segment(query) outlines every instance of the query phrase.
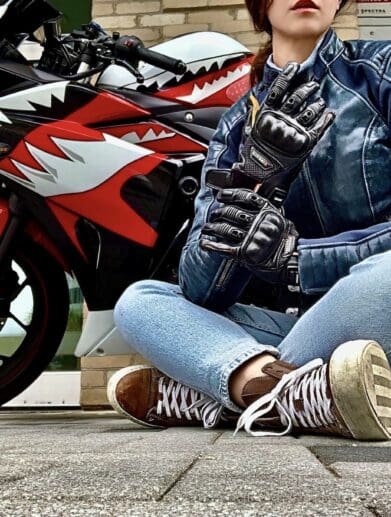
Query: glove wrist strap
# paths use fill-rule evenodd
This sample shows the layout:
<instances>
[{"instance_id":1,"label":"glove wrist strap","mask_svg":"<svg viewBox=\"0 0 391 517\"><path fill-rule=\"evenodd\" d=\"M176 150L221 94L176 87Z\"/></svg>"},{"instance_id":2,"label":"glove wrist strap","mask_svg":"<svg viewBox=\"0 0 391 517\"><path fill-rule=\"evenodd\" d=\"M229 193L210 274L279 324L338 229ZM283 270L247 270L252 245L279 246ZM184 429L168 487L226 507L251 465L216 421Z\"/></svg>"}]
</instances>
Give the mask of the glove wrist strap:
<instances>
[{"instance_id":1,"label":"glove wrist strap","mask_svg":"<svg viewBox=\"0 0 391 517\"><path fill-rule=\"evenodd\" d=\"M295 292L299 290L300 282L299 276L298 257L298 253L296 250L290 257L287 263L286 270L286 276L288 287L290 291Z\"/></svg>"}]
</instances>

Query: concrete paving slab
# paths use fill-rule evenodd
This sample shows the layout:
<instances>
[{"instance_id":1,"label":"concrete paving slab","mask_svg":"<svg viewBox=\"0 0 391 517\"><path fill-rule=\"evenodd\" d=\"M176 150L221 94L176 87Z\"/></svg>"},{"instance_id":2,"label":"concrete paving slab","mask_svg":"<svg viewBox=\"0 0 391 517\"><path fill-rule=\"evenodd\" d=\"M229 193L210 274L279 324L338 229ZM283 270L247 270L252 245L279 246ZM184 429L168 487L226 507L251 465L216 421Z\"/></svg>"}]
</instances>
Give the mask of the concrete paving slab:
<instances>
[{"instance_id":1,"label":"concrete paving slab","mask_svg":"<svg viewBox=\"0 0 391 517\"><path fill-rule=\"evenodd\" d=\"M185 479L181 479L165 497L164 500L172 502L185 500L203 502L217 501L226 502L257 502L262 504L267 503L274 505L284 504L288 507L301 505L306 508L312 508L314 504L338 506L352 504L361 505L366 502L365 497L358 495L348 487L340 486L336 479L306 478L297 479L293 473L282 475L277 471L266 478L261 476L244 478L230 474L225 476L217 476L211 471L203 476L192 473L191 477L186 475Z\"/></svg>"},{"instance_id":2,"label":"concrete paving slab","mask_svg":"<svg viewBox=\"0 0 391 517\"><path fill-rule=\"evenodd\" d=\"M28 475L25 479L4 484L0 493L0 508L2 500L13 500L28 499L33 502L64 500L72 501L79 500L89 501L120 500L152 500L157 499L165 493L184 471L188 469L196 457L193 452L179 452L174 455L169 451L148 451L141 446L132 453L122 454L116 454L103 452L99 454L50 455L50 466L38 475ZM24 457L9 454L7 458L8 466L18 466L24 458L24 465L38 465L42 463L36 456Z\"/></svg>"},{"instance_id":3,"label":"concrete paving slab","mask_svg":"<svg viewBox=\"0 0 391 517\"><path fill-rule=\"evenodd\" d=\"M349 440L320 436L253 438L241 432L234 438L231 430L207 431L201 428L179 428L164 430L143 429L122 418L110 414L72 412L17 414L5 415L0 412L0 485L0 516L116 515L171 515L256 515L339 516L362 515L391 516L390 489L391 442L365 444Z\"/></svg>"},{"instance_id":4,"label":"concrete paving slab","mask_svg":"<svg viewBox=\"0 0 391 517\"><path fill-rule=\"evenodd\" d=\"M314 503L320 500L345 503L353 500L350 492L339 496L337 478L324 467L310 451L300 446L283 446L263 444L254 439L254 445L235 445L218 448L214 446L196 462L188 472L183 476L166 496L167 500L176 500L187 499L206 502L211 500L276 502L287 501L291 504L303 501Z\"/></svg>"},{"instance_id":5,"label":"concrete paving slab","mask_svg":"<svg viewBox=\"0 0 391 517\"><path fill-rule=\"evenodd\" d=\"M383 471L387 471L387 467L391 467L391 448L387 447L372 445L367 447L362 445L358 447L348 446L335 446L329 445L325 446L321 445L316 445L309 448L324 465L333 465L333 469L336 463L351 464L351 467L359 474L366 471L366 467L357 465L364 463L370 467L371 464L383 464Z\"/></svg>"},{"instance_id":6,"label":"concrete paving slab","mask_svg":"<svg viewBox=\"0 0 391 517\"><path fill-rule=\"evenodd\" d=\"M339 478L338 483L340 491L349 491L356 494L361 501L365 502L367 507L373 509L375 515L384 515L388 517L391 515L391 448L380 445L375 446L373 443L366 447L362 445L356 447L330 446L317 446L310 448L323 463L326 466ZM381 504L382 511L376 509Z\"/></svg>"},{"instance_id":7,"label":"concrete paving slab","mask_svg":"<svg viewBox=\"0 0 391 517\"><path fill-rule=\"evenodd\" d=\"M261 476L266 477L278 471L282 475L289 475L293 474L296 478L301 477L315 477L328 478L332 477L329 472L310 451L300 446L284 446L265 444L256 439L248 443L226 444L217 442L213 447L208 450L208 456L194 466L192 473L196 472L201 475L213 469L216 476L226 476L228 473L243 477ZM291 469L294 464L294 470Z\"/></svg>"},{"instance_id":8,"label":"concrete paving slab","mask_svg":"<svg viewBox=\"0 0 391 517\"><path fill-rule=\"evenodd\" d=\"M217 501L206 503L179 501L174 504L168 504L164 502L116 503L110 501L87 503L83 502L73 503L58 501L50 503L31 503L20 501L3 501L0 511L0 517L18 517L35 516L50 517L62 515L67 516L132 517L140 517L157 516L161 517L184 516L198 516L213 517L217 516L236 517L253 517L257 516L278 517L285 516L316 517L373 517L373 513L361 505L322 505L316 504L307 509L304 504L289 505L285 504L275 505L271 503L236 503L230 502L222 503Z\"/></svg>"},{"instance_id":9,"label":"concrete paving slab","mask_svg":"<svg viewBox=\"0 0 391 517\"><path fill-rule=\"evenodd\" d=\"M391 441L361 441L340 437L327 436L317 435L302 435L296 437L299 444L304 446L309 447L317 445L327 446L329 445L333 446L358 447L379 447L377 446L386 447L391 447Z\"/></svg>"},{"instance_id":10,"label":"concrete paving slab","mask_svg":"<svg viewBox=\"0 0 391 517\"><path fill-rule=\"evenodd\" d=\"M218 446L225 444L233 445L234 444L244 443L250 446L254 445L254 440L256 440L260 443L265 444L284 445L299 445L297 440L293 436L273 437L255 437L251 436L247 433L241 430L235 436L233 431L225 430L214 444Z\"/></svg>"},{"instance_id":11,"label":"concrete paving slab","mask_svg":"<svg viewBox=\"0 0 391 517\"><path fill-rule=\"evenodd\" d=\"M96 431L111 429L141 429L140 426L127 419L122 417L111 411L103 412L62 411L44 412L35 411L33 412L4 412L0 410L0 425L2 429L13 430L18 433L33 432L38 427L44 427L52 432L59 430L66 430L70 427L76 427L81 431L91 431L92 428Z\"/></svg>"},{"instance_id":12,"label":"concrete paving slab","mask_svg":"<svg viewBox=\"0 0 391 517\"><path fill-rule=\"evenodd\" d=\"M71 410L42 409L26 410L12 410L4 408L0 408L0 423L17 422L23 425L34 422L44 421L57 423L66 420L75 422L79 420L91 422L93 420L101 422L101 421L114 420L123 420L123 418L114 411L110 411L106 410L102 411L88 411L71 409Z\"/></svg>"},{"instance_id":13,"label":"concrete paving slab","mask_svg":"<svg viewBox=\"0 0 391 517\"><path fill-rule=\"evenodd\" d=\"M388 505L384 505L380 503L379 503L375 506L377 507L370 508L372 511L374 516L375 515L381 517L389 517L391 514L391 505L387 504Z\"/></svg>"},{"instance_id":14,"label":"concrete paving slab","mask_svg":"<svg viewBox=\"0 0 391 517\"><path fill-rule=\"evenodd\" d=\"M391 490L390 477L387 473L382 477L378 476L372 477L370 469L367 476L361 475L363 476L341 478L338 482L339 490L344 493L350 492L355 494L359 501L366 507L372 509L374 515L378 516L391 517ZM366 468L367 464L365 464L364 469Z\"/></svg>"},{"instance_id":15,"label":"concrete paving slab","mask_svg":"<svg viewBox=\"0 0 391 517\"><path fill-rule=\"evenodd\" d=\"M383 462L362 462L358 463L354 462L350 462L346 463L342 462L332 463L331 467L334 472L343 479L348 478L353 478L356 480L359 478L370 479L376 482L377 478L389 480L389 487L390 501L391 499L391 464Z\"/></svg>"},{"instance_id":16,"label":"concrete paving slab","mask_svg":"<svg viewBox=\"0 0 391 517\"><path fill-rule=\"evenodd\" d=\"M11 436L2 436L1 443L2 450L4 449L4 453L17 453L21 455L42 455L43 450L50 454L70 454L75 453L80 454L106 451L108 448L110 452L120 449L122 446L133 447L134 443L143 439L143 432L134 432L118 433L108 436L101 433L87 433L72 435L68 433L61 433L50 434L40 431L35 435L31 436L20 436L16 439Z\"/></svg>"},{"instance_id":17,"label":"concrete paving slab","mask_svg":"<svg viewBox=\"0 0 391 517\"><path fill-rule=\"evenodd\" d=\"M0 483L3 489L6 483L10 483L14 481L19 480L42 473L53 467L52 461L43 458L41 461L25 461L25 458L18 455L13 457L5 454L1 454L0 471ZM1 508L1 502L0 504L0 510Z\"/></svg>"},{"instance_id":18,"label":"concrete paving slab","mask_svg":"<svg viewBox=\"0 0 391 517\"><path fill-rule=\"evenodd\" d=\"M149 451L162 449L170 451L174 454L180 451L185 451L189 450L196 451L202 450L210 445L215 444L216 440L221 436L221 432L202 429L204 428L172 428L158 432L153 431L151 432L146 431L143 435L143 447L148 447ZM131 442L120 447L123 453L132 452L133 446Z\"/></svg>"},{"instance_id":19,"label":"concrete paving slab","mask_svg":"<svg viewBox=\"0 0 391 517\"><path fill-rule=\"evenodd\" d=\"M303 446L310 447L314 445L321 445L325 446L329 445L338 446L336 445L349 446L353 445L357 446L359 442L356 440L340 437L327 436L319 435L301 435L296 437L298 443Z\"/></svg>"}]
</instances>

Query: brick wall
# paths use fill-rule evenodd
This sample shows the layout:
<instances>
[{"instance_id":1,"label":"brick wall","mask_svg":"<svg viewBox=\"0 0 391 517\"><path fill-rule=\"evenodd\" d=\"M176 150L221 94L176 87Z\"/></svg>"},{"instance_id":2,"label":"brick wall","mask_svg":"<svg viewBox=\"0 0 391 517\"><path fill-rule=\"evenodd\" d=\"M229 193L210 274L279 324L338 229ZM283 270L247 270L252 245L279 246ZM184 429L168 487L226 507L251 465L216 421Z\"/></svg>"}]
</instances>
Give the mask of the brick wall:
<instances>
[{"instance_id":1,"label":"brick wall","mask_svg":"<svg viewBox=\"0 0 391 517\"><path fill-rule=\"evenodd\" d=\"M244 1L231 0L112 0L93 0L93 16L106 30L117 30L123 34L133 34L141 38L147 46L158 43L184 33L196 31L220 31L228 34L237 39L255 52L259 44L260 34L255 34L249 21L248 14L244 6ZM336 21L335 26L340 37L344 39L351 39L358 38L356 7L355 0L345 8Z\"/></svg>"},{"instance_id":2,"label":"brick wall","mask_svg":"<svg viewBox=\"0 0 391 517\"><path fill-rule=\"evenodd\" d=\"M255 34L248 19L248 15L243 3L235 0L93 0L93 16L107 30L117 30L124 34L133 34L141 38L147 46L157 43L181 34L193 31L220 31L229 34L254 51L258 48L260 40L260 34ZM83 407L91 408L107 406L106 392L105 388L108 380L116 369L146 361L136 354L129 356L123 356L102 358L82 358L82 391L81 402ZM337 19L335 25L337 32L342 39L351 39L358 38L356 5L354 1L350 6L346 7Z\"/></svg>"},{"instance_id":3,"label":"brick wall","mask_svg":"<svg viewBox=\"0 0 391 517\"><path fill-rule=\"evenodd\" d=\"M138 354L132 354L128 356L113 356L102 358L98 357L94 358L81 358L81 365L82 372L81 379L81 406L85 408L93 409L105 407L109 407L106 394L106 386L112 374L119 369L130 365L139 364L148 364L148 362Z\"/></svg>"}]
</instances>

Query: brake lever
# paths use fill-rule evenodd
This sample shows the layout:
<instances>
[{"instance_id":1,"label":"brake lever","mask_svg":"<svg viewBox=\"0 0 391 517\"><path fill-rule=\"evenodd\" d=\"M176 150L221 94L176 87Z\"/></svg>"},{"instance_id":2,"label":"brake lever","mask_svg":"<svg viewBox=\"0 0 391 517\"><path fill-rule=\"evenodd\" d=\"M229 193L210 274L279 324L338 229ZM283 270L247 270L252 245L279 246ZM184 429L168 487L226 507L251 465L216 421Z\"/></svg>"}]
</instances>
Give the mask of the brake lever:
<instances>
[{"instance_id":1,"label":"brake lever","mask_svg":"<svg viewBox=\"0 0 391 517\"><path fill-rule=\"evenodd\" d=\"M138 69L126 61L121 59L115 59L115 63L121 66L122 66L132 73L136 78L138 83L140 84L144 83L145 80L144 76L140 73Z\"/></svg>"},{"instance_id":2,"label":"brake lever","mask_svg":"<svg viewBox=\"0 0 391 517\"><path fill-rule=\"evenodd\" d=\"M138 69L133 66L126 61L121 59L115 58L111 56L104 56L102 55L98 58L103 61L108 61L111 63L116 64L125 68L130 72L136 77L138 83L142 84L145 80L144 76L140 73Z\"/></svg>"}]
</instances>

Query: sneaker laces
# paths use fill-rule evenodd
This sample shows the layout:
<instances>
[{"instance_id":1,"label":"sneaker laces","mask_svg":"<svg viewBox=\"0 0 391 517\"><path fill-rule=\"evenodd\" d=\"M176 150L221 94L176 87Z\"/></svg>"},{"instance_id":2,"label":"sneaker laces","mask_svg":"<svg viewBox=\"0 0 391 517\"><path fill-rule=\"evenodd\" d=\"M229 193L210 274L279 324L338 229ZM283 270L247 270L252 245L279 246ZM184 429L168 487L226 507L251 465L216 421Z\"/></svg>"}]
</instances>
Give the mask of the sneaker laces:
<instances>
[{"instance_id":1,"label":"sneaker laces","mask_svg":"<svg viewBox=\"0 0 391 517\"><path fill-rule=\"evenodd\" d=\"M203 422L205 428L213 428L219 421L224 408L221 404L202 393L194 389L184 385L172 379L163 376L159 378L158 388L161 398L158 402L157 407L157 416L165 415L170 418L174 415L177 419L181 419L183 415L190 421L194 419Z\"/></svg>"},{"instance_id":2,"label":"sneaker laces","mask_svg":"<svg viewBox=\"0 0 391 517\"><path fill-rule=\"evenodd\" d=\"M276 386L268 393L261 397L253 403L240 415L234 435L243 427L251 436L282 436L288 434L295 427L313 428L331 425L336 421L331 410L331 400L327 395L327 365L320 359L316 359L303 366L283 376ZM275 407L280 415L281 422L285 428L282 432L272 431L252 431L251 427L255 421L268 414ZM303 401L303 408L297 409L294 402L299 399Z\"/></svg>"}]
</instances>

